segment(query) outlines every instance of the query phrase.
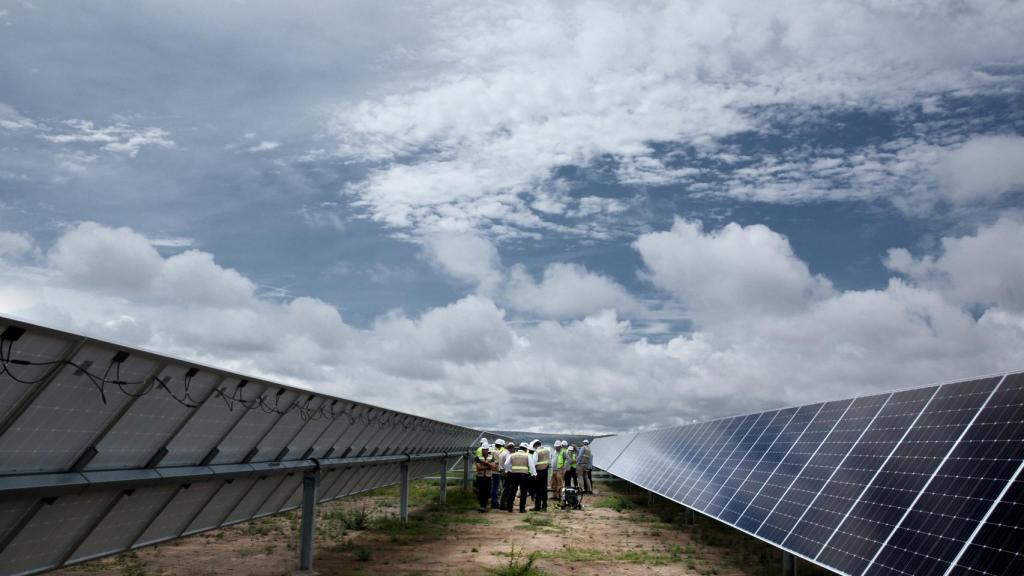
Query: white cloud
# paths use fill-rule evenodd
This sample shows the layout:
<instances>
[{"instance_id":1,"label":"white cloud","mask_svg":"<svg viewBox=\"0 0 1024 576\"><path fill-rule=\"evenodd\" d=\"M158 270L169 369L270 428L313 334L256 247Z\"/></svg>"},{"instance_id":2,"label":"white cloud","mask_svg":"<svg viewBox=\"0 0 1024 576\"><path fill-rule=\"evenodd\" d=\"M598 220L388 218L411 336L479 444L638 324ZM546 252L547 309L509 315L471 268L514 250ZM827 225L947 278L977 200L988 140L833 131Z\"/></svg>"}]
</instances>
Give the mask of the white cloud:
<instances>
[{"instance_id":1,"label":"white cloud","mask_svg":"<svg viewBox=\"0 0 1024 576\"><path fill-rule=\"evenodd\" d=\"M0 267L0 312L10 313L229 368L299 384L377 404L485 427L529 427L596 432L669 425L688 420L987 373L1024 366L1024 315L1019 307L1020 270L1014 263L1022 225L1009 219L981 229L973 236L946 239L937 255L919 258L890 257L893 266L907 273L908 280L893 279L883 290L838 291L810 272L782 236L763 226L730 226L707 232L697 223L679 220L670 231L645 235L636 246L650 266L645 273L679 300L704 302L697 329L660 344L635 338L632 326L612 310L588 313L580 319L517 323L491 298L475 294L416 315L392 311L362 331L349 326L335 307L314 298L270 299L255 293L251 279L217 264L212 255L193 250L164 259L140 233L86 223L65 232L52 249L48 264L16 263ZM607 291L611 300L623 297L600 276L575 266L557 265L538 282L528 278L529 290L561 297L572 291L586 301L586 285ZM518 399L537 410L510 411L494 398ZM1009 265L996 284L975 284L977 277ZM546 399L570 401L565 410L552 410ZM978 315L969 302L995 302ZM729 305L736 310L729 316L718 313ZM146 272L127 277L128 268Z\"/></svg>"},{"instance_id":2,"label":"white cloud","mask_svg":"<svg viewBox=\"0 0 1024 576\"><path fill-rule=\"evenodd\" d=\"M29 257L36 257L41 253L31 237L25 234L0 231L0 261L5 260L16 260Z\"/></svg>"},{"instance_id":3,"label":"white cloud","mask_svg":"<svg viewBox=\"0 0 1024 576\"><path fill-rule=\"evenodd\" d=\"M749 315L791 314L805 308L811 302L831 295L831 284L827 279L811 274L806 264L795 255L787 239L763 225L740 226L733 223L718 230L705 233L701 223L677 219L671 230L643 235L634 243L649 271L648 276L655 285L678 298L699 321L733 317L743 320Z\"/></svg>"},{"instance_id":4,"label":"white cloud","mask_svg":"<svg viewBox=\"0 0 1024 576\"><path fill-rule=\"evenodd\" d=\"M944 154L940 162L934 169L944 189L953 201L961 204L994 199L1006 192L1024 190L1024 137L1016 136L979 136L971 139L954 149Z\"/></svg>"},{"instance_id":5,"label":"white cloud","mask_svg":"<svg viewBox=\"0 0 1024 576\"><path fill-rule=\"evenodd\" d=\"M536 313L545 317L562 318L579 318L607 309L613 309L621 313L637 313L643 308L621 285L604 275L593 273L580 265L561 263L548 265L539 283L521 265L510 269L503 300L514 309Z\"/></svg>"},{"instance_id":6,"label":"white cloud","mask_svg":"<svg viewBox=\"0 0 1024 576\"><path fill-rule=\"evenodd\" d=\"M737 1L679 2L624 7L613 3L550 4L530 2L496 6L441 5L434 18L435 42L417 53L420 59L408 65L430 71L405 83L399 78L378 98L339 105L330 123L340 155L374 165L367 178L346 188L377 219L392 226L428 232L454 225L485 230L496 236L547 228L568 206L544 195L560 166L590 166L609 157L619 163L615 178L626 184L665 184L695 177L693 165L667 165L652 143L671 142L703 149L716 146L722 137L763 128L765 107L782 106L813 117L814 111L916 107L924 98L953 93L965 95L1000 89L1014 78L984 72L991 63L1019 62L1024 45L1019 31L1024 23L1024 5L982 1L957 10L940 3L810 1L752 5ZM827 182L800 178L795 184L779 180L777 190L759 196L780 200L821 197ZM855 180L856 187L835 192L846 197L872 195L870 180Z\"/></svg>"},{"instance_id":7,"label":"white cloud","mask_svg":"<svg viewBox=\"0 0 1024 576\"><path fill-rule=\"evenodd\" d=\"M442 232L428 236L422 240L424 252L429 261L449 276L473 287L484 293L492 293L501 281L502 274L500 257L496 248L490 241L474 233L450 232Z\"/></svg>"},{"instance_id":8,"label":"white cloud","mask_svg":"<svg viewBox=\"0 0 1024 576\"><path fill-rule=\"evenodd\" d=\"M256 144L247 148L248 152L256 153L275 150L280 147L280 143L276 141L270 141L264 140Z\"/></svg>"},{"instance_id":9,"label":"white cloud","mask_svg":"<svg viewBox=\"0 0 1024 576\"><path fill-rule=\"evenodd\" d=\"M968 306L997 306L1015 313L1024 313L1024 222L1005 217L991 225L980 228L974 235L941 238L941 253L914 258L907 249L891 249L886 260L887 267L908 277L918 284L946 295L951 301Z\"/></svg>"},{"instance_id":10,"label":"white cloud","mask_svg":"<svg viewBox=\"0 0 1024 576\"><path fill-rule=\"evenodd\" d=\"M15 109L4 102L0 102L0 128L5 130L14 131L38 128L38 125L32 120L22 115Z\"/></svg>"},{"instance_id":11,"label":"white cloud","mask_svg":"<svg viewBox=\"0 0 1024 576\"><path fill-rule=\"evenodd\" d=\"M79 143L100 145L101 149L118 153L124 153L133 159L143 147L150 146L164 148L174 148L177 144L170 138L171 134L165 130L153 127L138 129L121 122L104 127L98 127L91 121L74 119L64 122L65 129L60 133L54 133L43 134L42 138L50 142L60 144L68 144Z\"/></svg>"},{"instance_id":12,"label":"white cloud","mask_svg":"<svg viewBox=\"0 0 1024 576\"><path fill-rule=\"evenodd\" d=\"M128 228L109 228L90 221L78 225L63 235L49 252L48 257L52 266L84 289L100 288L125 293L147 290L160 272L163 261L159 254L146 238Z\"/></svg>"}]
</instances>

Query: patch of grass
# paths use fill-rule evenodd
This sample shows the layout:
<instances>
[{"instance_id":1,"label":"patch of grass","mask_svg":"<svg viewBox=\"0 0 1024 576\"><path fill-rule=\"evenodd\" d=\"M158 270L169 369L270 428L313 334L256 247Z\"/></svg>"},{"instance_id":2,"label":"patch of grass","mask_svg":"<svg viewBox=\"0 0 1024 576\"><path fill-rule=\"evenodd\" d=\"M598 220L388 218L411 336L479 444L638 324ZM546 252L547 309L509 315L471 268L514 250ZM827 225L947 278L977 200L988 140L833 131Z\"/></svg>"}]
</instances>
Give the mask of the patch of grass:
<instances>
[{"instance_id":1,"label":"patch of grass","mask_svg":"<svg viewBox=\"0 0 1024 576\"><path fill-rule=\"evenodd\" d=\"M610 555L603 550L591 548L583 548L567 547L560 550L550 551L544 551L535 553L537 557L541 558L558 559L573 562L581 562L604 561L611 559Z\"/></svg>"},{"instance_id":2,"label":"patch of grass","mask_svg":"<svg viewBox=\"0 0 1024 576\"><path fill-rule=\"evenodd\" d=\"M547 572L541 570L533 565L540 556L537 552L531 553L527 555L521 550L517 551L514 544L508 556L508 562L500 567L489 570L490 574L497 576L550 576Z\"/></svg>"},{"instance_id":3,"label":"patch of grass","mask_svg":"<svg viewBox=\"0 0 1024 576\"><path fill-rule=\"evenodd\" d=\"M140 560L137 554L133 551L130 551L117 557L117 567L121 576L146 576L145 563Z\"/></svg>"},{"instance_id":4,"label":"patch of grass","mask_svg":"<svg viewBox=\"0 0 1024 576\"><path fill-rule=\"evenodd\" d=\"M365 547L359 547L355 549L354 554L357 561L362 562L367 562L371 559L372 553L370 549Z\"/></svg>"},{"instance_id":5,"label":"patch of grass","mask_svg":"<svg viewBox=\"0 0 1024 576\"><path fill-rule=\"evenodd\" d=\"M626 510L635 508L635 503L631 500L621 496L604 496L595 501L592 506L595 508L609 508L619 512Z\"/></svg>"}]
</instances>

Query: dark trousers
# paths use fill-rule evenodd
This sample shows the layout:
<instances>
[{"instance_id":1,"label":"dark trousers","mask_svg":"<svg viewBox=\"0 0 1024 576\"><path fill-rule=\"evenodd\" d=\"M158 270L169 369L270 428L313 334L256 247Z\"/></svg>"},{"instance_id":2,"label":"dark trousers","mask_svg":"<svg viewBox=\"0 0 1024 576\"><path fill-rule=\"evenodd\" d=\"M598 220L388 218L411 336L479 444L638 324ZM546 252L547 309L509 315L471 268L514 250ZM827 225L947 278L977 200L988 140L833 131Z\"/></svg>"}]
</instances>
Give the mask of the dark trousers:
<instances>
[{"instance_id":1,"label":"dark trousers","mask_svg":"<svg viewBox=\"0 0 1024 576\"><path fill-rule=\"evenodd\" d=\"M513 511L516 495L519 494L519 508L520 512L525 512L526 508L526 490L531 480L531 475L522 473L513 473L508 476L509 482L509 494L505 509L510 512Z\"/></svg>"},{"instance_id":2,"label":"dark trousers","mask_svg":"<svg viewBox=\"0 0 1024 576\"><path fill-rule=\"evenodd\" d=\"M548 508L547 507L548 469L537 470L537 476L534 483L534 509L539 510Z\"/></svg>"},{"instance_id":3,"label":"dark trousers","mask_svg":"<svg viewBox=\"0 0 1024 576\"><path fill-rule=\"evenodd\" d=\"M486 509L488 504L491 486L491 477L477 476L476 479L477 494L479 506L482 509Z\"/></svg>"},{"instance_id":4,"label":"dark trousers","mask_svg":"<svg viewBox=\"0 0 1024 576\"><path fill-rule=\"evenodd\" d=\"M571 467L565 474L565 486L567 487L571 486L579 489L577 474L577 470Z\"/></svg>"}]
</instances>

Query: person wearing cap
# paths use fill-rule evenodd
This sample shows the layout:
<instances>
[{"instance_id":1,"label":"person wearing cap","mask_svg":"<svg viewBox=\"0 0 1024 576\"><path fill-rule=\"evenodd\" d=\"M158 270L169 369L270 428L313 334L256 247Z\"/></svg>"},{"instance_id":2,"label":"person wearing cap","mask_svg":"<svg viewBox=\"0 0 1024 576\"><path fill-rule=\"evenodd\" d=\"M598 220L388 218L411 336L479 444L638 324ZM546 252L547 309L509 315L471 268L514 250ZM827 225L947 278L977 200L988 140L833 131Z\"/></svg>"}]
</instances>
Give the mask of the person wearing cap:
<instances>
[{"instance_id":1,"label":"person wearing cap","mask_svg":"<svg viewBox=\"0 0 1024 576\"><path fill-rule=\"evenodd\" d=\"M570 444L567 451L565 474L565 486L570 487L579 488L577 473L577 454L575 444Z\"/></svg>"},{"instance_id":2,"label":"person wearing cap","mask_svg":"<svg viewBox=\"0 0 1024 576\"><path fill-rule=\"evenodd\" d=\"M589 440L584 439L577 457L577 471L578 477L576 481L582 485L584 494L592 494L592 481L591 474L593 467L593 461L592 452L589 444Z\"/></svg>"},{"instance_id":3,"label":"person wearing cap","mask_svg":"<svg viewBox=\"0 0 1024 576\"><path fill-rule=\"evenodd\" d=\"M536 480L534 484L534 510L537 511L547 510L547 499L548 473L551 461L551 453L549 448L542 446L541 441L535 439L532 443L535 449L535 468L537 473Z\"/></svg>"},{"instance_id":4,"label":"person wearing cap","mask_svg":"<svg viewBox=\"0 0 1024 576\"><path fill-rule=\"evenodd\" d=\"M490 445L484 444L479 448L480 456L475 458L476 482L479 510L481 512L486 512L491 489L491 478L497 467L492 458L490 453L491 449Z\"/></svg>"},{"instance_id":5,"label":"person wearing cap","mask_svg":"<svg viewBox=\"0 0 1024 576\"><path fill-rule=\"evenodd\" d=\"M525 442L521 442L516 452L510 454L508 458L510 474L511 495L505 509L509 512L513 511L516 494L519 493L519 513L526 513L527 488L537 474L533 460L528 451L529 445Z\"/></svg>"},{"instance_id":6,"label":"person wearing cap","mask_svg":"<svg viewBox=\"0 0 1024 576\"><path fill-rule=\"evenodd\" d=\"M552 494L556 501L561 500L563 491L565 454L565 442L560 440L556 440L555 445L555 451L554 466L551 472L551 486Z\"/></svg>"},{"instance_id":7,"label":"person wearing cap","mask_svg":"<svg viewBox=\"0 0 1024 576\"><path fill-rule=\"evenodd\" d=\"M490 499L492 508L500 508L499 496L501 493L501 486L503 482L504 472L502 466L504 459L508 452L505 446L505 441L499 438L495 440L495 446L492 451L492 455L497 466L498 470L492 475Z\"/></svg>"}]
</instances>

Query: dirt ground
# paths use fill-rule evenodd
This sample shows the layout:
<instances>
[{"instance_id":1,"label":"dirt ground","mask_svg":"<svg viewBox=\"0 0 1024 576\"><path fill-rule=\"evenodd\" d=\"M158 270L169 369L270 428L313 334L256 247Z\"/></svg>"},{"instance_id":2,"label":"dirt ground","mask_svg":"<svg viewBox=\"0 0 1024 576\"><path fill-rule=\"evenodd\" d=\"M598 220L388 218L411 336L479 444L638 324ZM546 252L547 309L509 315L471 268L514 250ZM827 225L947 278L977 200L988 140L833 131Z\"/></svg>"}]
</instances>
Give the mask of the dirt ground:
<instances>
[{"instance_id":1,"label":"dirt ground","mask_svg":"<svg viewBox=\"0 0 1024 576\"><path fill-rule=\"evenodd\" d=\"M705 518L693 526L686 526L679 507L665 500L648 507L644 495L608 483L597 486L598 494L586 497L584 510L520 514L501 511L477 512L472 496L450 486L448 506L436 504L437 486L421 480L411 488L411 519L405 526L397 521L397 491L390 487L319 507L314 569L322 575L361 574L415 575L420 574L531 576L571 574L575 576L658 575L709 575L760 576L778 573L779 558L771 547ZM298 515L287 513L54 572L65 576L222 575L276 576L289 573L297 564ZM811 567L801 567L801 576L819 573Z\"/></svg>"}]
</instances>

